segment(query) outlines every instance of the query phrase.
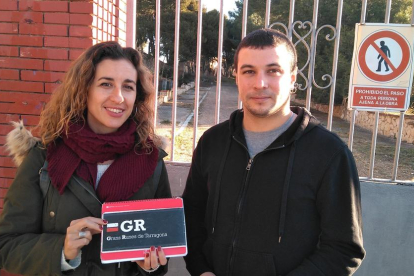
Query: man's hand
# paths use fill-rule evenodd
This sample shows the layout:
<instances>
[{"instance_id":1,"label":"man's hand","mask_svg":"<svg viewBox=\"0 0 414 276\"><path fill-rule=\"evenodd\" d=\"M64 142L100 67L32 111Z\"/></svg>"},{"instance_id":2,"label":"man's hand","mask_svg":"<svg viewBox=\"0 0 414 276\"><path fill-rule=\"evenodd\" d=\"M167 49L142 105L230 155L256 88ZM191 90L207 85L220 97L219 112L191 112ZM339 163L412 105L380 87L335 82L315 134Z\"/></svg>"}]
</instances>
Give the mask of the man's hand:
<instances>
[{"instance_id":1,"label":"man's hand","mask_svg":"<svg viewBox=\"0 0 414 276\"><path fill-rule=\"evenodd\" d=\"M89 244L92 239L92 235L99 234L102 230L102 226L108 223L99 218L90 217L86 217L81 219L71 221L70 225L67 229L64 245L64 255L65 259L69 260L73 259L78 255L81 248Z\"/></svg>"},{"instance_id":2,"label":"man's hand","mask_svg":"<svg viewBox=\"0 0 414 276\"><path fill-rule=\"evenodd\" d=\"M201 276L215 276L215 274L211 272L206 272L200 275Z\"/></svg>"}]
</instances>

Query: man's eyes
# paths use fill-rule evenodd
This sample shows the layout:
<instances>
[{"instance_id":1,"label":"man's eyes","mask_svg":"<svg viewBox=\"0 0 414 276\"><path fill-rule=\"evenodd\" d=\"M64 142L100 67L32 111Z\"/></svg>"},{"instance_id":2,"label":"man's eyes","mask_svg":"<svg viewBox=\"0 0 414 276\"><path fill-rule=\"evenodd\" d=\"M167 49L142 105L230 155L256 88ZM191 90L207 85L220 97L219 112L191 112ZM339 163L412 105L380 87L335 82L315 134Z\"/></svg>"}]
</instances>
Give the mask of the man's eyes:
<instances>
[{"instance_id":1,"label":"man's eyes","mask_svg":"<svg viewBox=\"0 0 414 276\"><path fill-rule=\"evenodd\" d=\"M252 70L247 70L242 72L244 73L242 74L251 74L256 73Z\"/></svg>"},{"instance_id":2,"label":"man's eyes","mask_svg":"<svg viewBox=\"0 0 414 276\"><path fill-rule=\"evenodd\" d=\"M270 69L266 71L267 73L272 74L282 74L283 72L283 70L279 69ZM242 72L244 73L242 74L253 74L257 73L253 70L247 70Z\"/></svg>"},{"instance_id":3,"label":"man's eyes","mask_svg":"<svg viewBox=\"0 0 414 276\"><path fill-rule=\"evenodd\" d=\"M281 74L282 72L282 70L278 69L272 69L268 70L269 73L276 74Z\"/></svg>"}]
</instances>

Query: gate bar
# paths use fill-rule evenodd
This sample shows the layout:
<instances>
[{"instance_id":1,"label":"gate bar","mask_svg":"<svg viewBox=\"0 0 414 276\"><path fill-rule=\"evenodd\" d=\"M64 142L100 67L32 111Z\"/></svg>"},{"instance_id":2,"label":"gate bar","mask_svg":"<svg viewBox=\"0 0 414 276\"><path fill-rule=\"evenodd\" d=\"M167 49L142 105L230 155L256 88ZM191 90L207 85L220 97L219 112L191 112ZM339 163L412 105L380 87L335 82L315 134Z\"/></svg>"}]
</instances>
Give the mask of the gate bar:
<instances>
[{"instance_id":1,"label":"gate bar","mask_svg":"<svg viewBox=\"0 0 414 276\"><path fill-rule=\"evenodd\" d=\"M385 22L383 23L388 24L390 23L390 18L391 6L392 2L391 0L387 0L386 8L385 17Z\"/></svg>"},{"instance_id":2,"label":"gate bar","mask_svg":"<svg viewBox=\"0 0 414 276\"><path fill-rule=\"evenodd\" d=\"M353 144L354 128L356 116L356 109L352 109L351 114L351 119L349 136L348 147L352 152ZM360 24L364 25L366 20L367 1L368 0L362 0L362 4L361 15ZM348 100L349 102L349 97Z\"/></svg>"},{"instance_id":3,"label":"gate bar","mask_svg":"<svg viewBox=\"0 0 414 276\"><path fill-rule=\"evenodd\" d=\"M243 0L243 9L242 26L242 30L241 41L246 35L248 11L248 0ZM238 100L238 108L241 109L242 107L242 103L239 95Z\"/></svg>"},{"instance_id":4,"label":"gate bar","mask_svg":"<svg viewBox=\"0 0 414 276\"><path fill-rule=\"evenodd\" d=\"M244 0L243 3L243 9L242 26L242 34L241 39L242 39L246 36L247 26L248 9L248 0Z\"/></svg>"},{"instance_id":5,"label":"gate bar","mask_svg":"<svg viewBox=\"0 0 414 276\"><path fill-rule=\"evenodd\" d=\"M313 28L311 40L311 48L310 57L312 57L315 55L316 41L317 20L318 18L318 10L319 0L314 0L313 17L312 21L313 23ZM312 85L312 81L309 81L309 85L307 89L306 105L306 109L310 110L311 100ZM308 80L312 80L314 73L314 66L315 68L314 62L310 62L309 67L308 76Z\"/></svg>"},{"instance_id":6,"label":"gate bar","mask_svg":"<svg viewBox=\"0 0 414 276\"><path fill-rule=\"evenodd\" d=\"M295 0L291 0L290 3L289 21L288 24L288 34L287 34L290 40L292 40L293 28L294 12L295 4Z\"/></svg>"},{"instance_id":7,"label":"gate bar","mask_svg":"<svg viewBox=\"0 0 414 276\"><path fill-rule=\"evenodd\" d=\"M174 52L173 85L173 93L172 116L172 124L171 141L171 145L170 160L174 162L174 151L175 137L176 123L177 101L178 78L179 78L178 74L179 58L179 42L180 20L180 0L176 0L175 21L174 47Z\"/></svg>"},{"instance_id":8,"label":"gate bar","mask_svg":"<svg viewBox=\"0 0 414 276\"><path fill-rule=\"evenodd\" d=\"M356 113L356 109L352 109L351 113L350 130L349 135L348 146L351 152L352 152L353 144L354 129L355 125Z\"/></svg>"},{"instance_id":9,"label":"gate bar","mask_svg":"<svg viewBox=\"0 0 414 276\"><path fill-rule=\"evenodd\" d=\"M373 179L374 168L375 162L375 156L377 139L378 129L379 116L379 112L377 111L375 112L375 116L374 129L372 135L371 153L370 160L370 168L369 179Z\"/></svg>"},{"instance_id":10,"label":"gate bar","mask_svg":"<svg viewBox=\"0 0 414 276\"><path fill-rule=\"evenodd\" d=\"M198 14L197 37L197 41L196 64L196 69L195 90L194 109L193 132L193 146L192 150L194 151L195 147L196 147L197 133L198 120L199 102L200 79L201 57L201 50L202 28L202 8L203 10L202 4L203 0L199 0Z\"/></svg>"},{"instance_id":11,"label":"gate bar","mask_svg":"<svg viewBox=\"0 0 414 276\"><path fill-rule=\"evenodd\" d=\"M376 147L378 132L379 115L379 111L376 111L375 114L374 130L372 135L371 155L370 160L370 174L369 178L372 179L373 177L374 168L375 164L374 160L375 158ZM390 18L391 4L391 0L387 0L386 10L385 15L385 24L389 24Z\"/></svg>"},{"instance_id":12,"label":"gate bar","mask_svg":"<svg viewBox=\"0 0 414 276\"><path fill-rule=\"evenodd\" d=\"M367 0L363 0L362 3L361 18L360 22L361 24L365 24L366 22L366 16L367 4Z\"/></svg>"},{"instance_id":13,"label":"gate bar","mask_svg":"<svg viewBox=\"0 0 414 276\"><path fill-rule=\"evenodd\" d=\"M399 124L397 138L395 151L394 162L393 167L392 180L395 181L397 177L397 174L399 159L401 147L402 133L404 125L403 127L403 125L405 114L405 112L401 110L400 115Z\"/></svg>"},{"instance_id":14,"label":"gate bar","mask_svg":"<svg viewBox=\"0 0 414 276\"><path fill-rule=\"evenodd\" d=\"M137 44L136 37L136 18L137 18L136 14L137 0L128 0L127 3L127 10L132 11L134 12L127 12L127 20L126 41L126 46L129 47L136 49Z\"/></svg>"},{"instance_id":15,"label":"gate bar","mask_svg":"<svg viewBox=\"0 0 414 276\"><path fill-rule=\"evenodd\" d=\"M218 56L217 73L216 94L215 118L215 124L219 124L220 113L220 109L221 89L221 85L222 63L222 55L223 39L224 17L224 0L220 0L220 14L219 27L218 48Z\"/></svg>"},{"instance_id":16,"label":"gate bar","mask_svg":"<svg viewBox=\"0 0 414 276\"><path fill-rule=\"evenodd\" d=\"M414 2L413 0L412 6L412 10L411 23L412 27L414 24Z\"/></svg>"},{"instance_id":17,"label":"gate bar","mask_svg":"<svg viewBox=\"0 0 414 276\"><path fill-rule=\"evenodd\" d=\"M405 112L401 111L403 112L400 112L399 125L397 137L395 152L393 168L392 180L394 181L398 181L397 178L399 159L401 148L402 134L404 126L404 124ZM412 3L412 10L411 21L410 23L413 27L414 23L414 0ZM390 10L391 8L391 2L390 5Z\"/></svg>"},{"instance_id":18,"label":"gate bar","mask_svg":"<svg viewBox=\"0 0 414 276\"><path fill-rule=\"evenodd\" d=\"M270 24L270 14L271 0L266 0L266 5L265 20L265 28L268 28Z\"/></svg>"},{"instance_id":19,"label":"gate bar","mask_svg":"<svg viewBox=\"0 0 414 276\"><path fill-rule=\"evenodd\" d=\"M337 68L339 52L340 40L341 22L342 16L343 0L339 0L338 2L337 17L336 27L337 35L335 40L334 53L333 62L332 75L332 82L330 92L330 100L328 116L327 128L330 132L332 129L332 124L334 108L334 104L335 92L336 84Z\"/></svg>"},{"instance_id":20,"label":"gate bar","mask_svg":"<svg viewBox=\"0 0 414 276\"><path fill-rule=\"evenodd\" d=\"M154 105L154 120L153 124L155 130L157 123L157 113L158 99L159 77L159 63L160 41L160 21L161 5L160 0L156 0L156 12L155 16L156 16L155 37L155 54L154 75L154 88L155 92Z\"/></svg>"}]
</instances>

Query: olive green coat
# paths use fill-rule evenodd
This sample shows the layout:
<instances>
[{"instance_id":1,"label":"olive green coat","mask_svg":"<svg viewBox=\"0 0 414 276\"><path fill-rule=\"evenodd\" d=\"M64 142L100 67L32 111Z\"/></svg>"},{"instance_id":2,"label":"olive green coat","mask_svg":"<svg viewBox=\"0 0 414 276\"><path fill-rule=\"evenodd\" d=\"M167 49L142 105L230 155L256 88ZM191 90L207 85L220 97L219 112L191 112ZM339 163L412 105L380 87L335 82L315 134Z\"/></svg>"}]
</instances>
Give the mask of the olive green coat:
<instances>
[{"instance_id":1,"label":"olive green coat","mask_svg":"<svg viewBox=\"0 0 414 276\"><path fill-rule=\"evenodd\" d=\"M46 151L36 144L30 151L18 169L16 176L4 200L4 207L0 220L0 268L4 268L8 272L26 275L111 275L146 275L135 262L128 262L103 265L100 260L100 235L94 235L90 244L82 248L82 258L81 265L74 270L61 273L61 257L66 231L71 221L85 217L101 217L101 204L97 198L94 190L89 184L81 185L72 177L61 196L51 184L44 200L39 184L39 172L45 161ZM141 189L129 199L134 200L172 197L165 165L163 164L159 184L154 192L153 177L149 178ZM150 275L162 275L166 273L167 267L162 267ZM166 153L160 149L159 158L161 163ZM83 181L78 176L78 180Z\"/></svg>"}]
</instances>

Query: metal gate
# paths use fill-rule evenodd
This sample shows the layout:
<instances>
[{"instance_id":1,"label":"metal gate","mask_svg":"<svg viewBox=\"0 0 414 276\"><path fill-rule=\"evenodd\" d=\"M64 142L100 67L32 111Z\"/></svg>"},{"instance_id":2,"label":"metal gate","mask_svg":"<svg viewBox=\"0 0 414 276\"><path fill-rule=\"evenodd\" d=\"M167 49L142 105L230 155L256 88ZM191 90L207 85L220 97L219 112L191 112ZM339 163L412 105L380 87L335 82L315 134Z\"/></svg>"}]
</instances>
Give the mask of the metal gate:
<instances>
[{"instance_id":1,"label":"metal gate","mask_svg":"<svg viewBox=\"0 0 414 276\"><path fill-rule=\"evenodd\" d=\"M271 14L271 0L264 0L266 5L264 27L275 28L287 34L296 47L302 47L306 56L299 56L302 62L298 69L298 80L297 89L306 92L305 106L309 111L311 107L312 88L329 90L329 110L326 125L328 129L332 130L335 93L336 88L338 59L340 43L344 0L338 0L335 26L331 24L318 25L319 7L319 0L314 0L312 17L307 20L295 20L295 0L290 1L288 18L283 22L270 22ZM374 177L374 169L378 130L378 124L379 112L375 112L375 121L372 132L372 139L370 153L369 173L360 177L362 180L366 180L391 183L414 183L412 179L398 180L397 175L404 118L404 112L399 113L399 127L395 147L392 175L387 179ZM199 0L198 5L196 63L194 95L193 128L192 151L197 143L200 100L200 66L202 37L203 5L204 0ZM315 80L315 60L326 57L316 56L318 42L324 32L329 32L324 38L334 44L333 48L332 67L332 72L323 72L321 78L324 85L319 84L320 80ZM176 127L177 121L177 99L179 55L174 54L172 97L171 138L170 159L168 163L188 166L188 162L177 162L174 155L177 133ZM224 15L223 8L224 0L220 0L220 11L218 36L218 53L217 58L218 68L221 68L222 60ZM180 0L176 0L175 15L174 52L179 53L180 15ZM221 80L222 75L218 72L216 90L215 124L219 123L220 113L221 91L222 87ZM157 92L159 89L159 78L160 44L156 42L155 49L154 76L154 85ZM161 12L161 0L156 0L156 8L154 16L155 22L155 41L160 41ZM249 0L243 0L242 38L246 35L248 18ZM352 151L353 147L356 111L352 110L350 123L348 145ZM367 0L362 1L360 22L355 23L365 24L367 11ZM386 0L385 23L390 23L391 7L391 0ZM410 24L414 27L414 16L412 12ZM157 116L157 111L154 120L154 128L156 128ZM158 110L158 102L155 100L154 109ZM239 100L238 107L243 105Z\"/></svg>"}]
</instances>

